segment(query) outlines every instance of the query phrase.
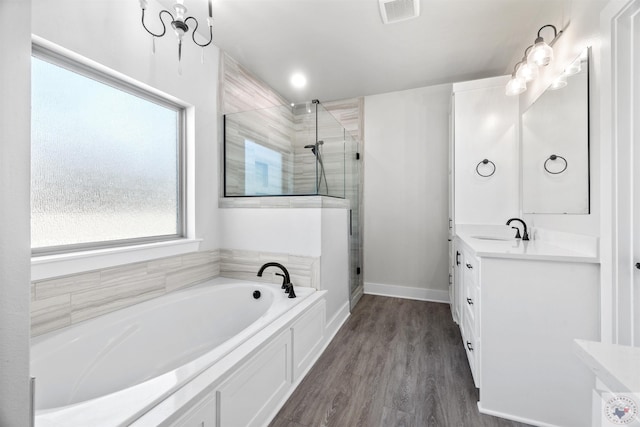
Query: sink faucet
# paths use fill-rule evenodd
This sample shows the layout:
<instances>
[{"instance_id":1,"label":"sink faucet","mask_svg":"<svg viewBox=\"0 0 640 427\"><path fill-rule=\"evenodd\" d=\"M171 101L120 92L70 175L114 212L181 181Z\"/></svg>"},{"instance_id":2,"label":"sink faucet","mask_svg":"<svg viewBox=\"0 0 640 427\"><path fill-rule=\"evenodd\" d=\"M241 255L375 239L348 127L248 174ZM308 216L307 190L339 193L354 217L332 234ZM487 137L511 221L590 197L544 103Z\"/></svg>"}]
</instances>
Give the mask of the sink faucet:
<instances>
[{"instance_id":1,"label":"sink faucet","mask_svg":"<svg viewBox=\"0 0 640 427\"><path fill-rule=\"evenodd\" d=\"M285 289L285 293L289 294L289 298L296 298L293 285L290 280L290 276L288 271L282 264L275 262L269 262L262 265L257 274L258 277L262 277L264 270L269 267L276 267L281 269L283 274L275 273L278 275L283 277L283 281L282 288Z\"/></svg>"},{"instance_id":2,"label":"sink faucet","mask_svg":"<svg viewBox=\"0 0 640 427\"><path fill-rule=\"evenodd\" d=\"M516 218L510 218L506 223L507 226L510 226L511 222L516 221L520 222L522 224L523 228L522 241L526 241L530 240L529 237L526 224L522 219ZM516 227L511 227L516 229L517 231L516 238L520 238L520 230Z\"/></svg>"}]
</instances>

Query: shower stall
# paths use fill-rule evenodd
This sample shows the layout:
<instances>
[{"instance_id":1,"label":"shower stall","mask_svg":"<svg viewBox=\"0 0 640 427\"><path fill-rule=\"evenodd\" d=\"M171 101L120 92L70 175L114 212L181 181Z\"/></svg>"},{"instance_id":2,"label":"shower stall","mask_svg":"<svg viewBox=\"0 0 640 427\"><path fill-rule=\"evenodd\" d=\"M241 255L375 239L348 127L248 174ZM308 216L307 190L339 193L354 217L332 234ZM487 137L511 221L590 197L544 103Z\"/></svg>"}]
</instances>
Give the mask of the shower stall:
<instances>
[{"instance_id":1,"label":"shower stall","mask_svg":"<svg viewBox=\"0 0 640 427\"><path fill-rule=\"evenodd\" d=\"M224 176L223 188L225 197L325 196L345 200L345 206L349 207L350 289L352 296L362 285L361 267L360 204L360 167L359 143L318 100L309 102L227 114L224 117Z\"/></svg>"}]
</instances>

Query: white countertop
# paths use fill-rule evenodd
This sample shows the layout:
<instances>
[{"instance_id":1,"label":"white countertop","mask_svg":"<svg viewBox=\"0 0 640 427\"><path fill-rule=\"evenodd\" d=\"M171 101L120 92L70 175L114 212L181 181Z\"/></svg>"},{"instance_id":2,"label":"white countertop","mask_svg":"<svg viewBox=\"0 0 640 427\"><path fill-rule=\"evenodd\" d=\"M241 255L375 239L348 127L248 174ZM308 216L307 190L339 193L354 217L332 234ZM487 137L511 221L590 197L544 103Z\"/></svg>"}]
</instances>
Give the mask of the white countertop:
<instances>
[{"instance_id":1,"label":"white countertop","mask_svg":"<svg viewBox=\"0 0 640 427\"><path fill-rule=\"evenodd\" d=\"M598 342L582 340L575 340L576 352L578 356L611 391L615 392L632 393L638 396L638 401L640 401L640 347L634 347L602 343Z\"/></svg>"},{"instance_id":2,"label":"white countertop","mask_svg":"<svg viewBox=\"0 0 640 427\"><path fill-rule=\"evenodd\" d=\"M570 235L566 233L531 230L532 240L527 241L513 238L515 231L503 226L456 225L456 236L474 252L476 256L481 257L503 258L590 263L599 263L597 252L597 239L589 236Z\"/></svg>"}]
</instances>

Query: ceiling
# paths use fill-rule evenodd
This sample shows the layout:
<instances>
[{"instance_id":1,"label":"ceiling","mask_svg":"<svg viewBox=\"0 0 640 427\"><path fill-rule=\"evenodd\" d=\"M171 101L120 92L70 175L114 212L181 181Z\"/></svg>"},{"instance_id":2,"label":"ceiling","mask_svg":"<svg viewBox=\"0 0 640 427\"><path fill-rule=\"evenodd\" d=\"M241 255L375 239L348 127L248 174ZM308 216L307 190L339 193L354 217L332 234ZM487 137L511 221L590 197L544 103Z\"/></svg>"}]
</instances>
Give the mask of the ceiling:
<instances>
[{"instance_id":1,"label":"ceiling","mask_svg":"<svg viewBox=\"0 0 640 427\"><path fill-rule=\"evenodd\" d=\"M214 43L290 101L299 102L314 99L328 101L507 74L533 41L539 28L546 24L562 25L570 11L571 0L420 0L420 17L391 24L383 24L377 0L214 0ZM308 83L303 89L294 89L290 83L290 75L296 71L305 73ZM199 6L189 9L197 17Z\"/></svg>"}]
</instances>

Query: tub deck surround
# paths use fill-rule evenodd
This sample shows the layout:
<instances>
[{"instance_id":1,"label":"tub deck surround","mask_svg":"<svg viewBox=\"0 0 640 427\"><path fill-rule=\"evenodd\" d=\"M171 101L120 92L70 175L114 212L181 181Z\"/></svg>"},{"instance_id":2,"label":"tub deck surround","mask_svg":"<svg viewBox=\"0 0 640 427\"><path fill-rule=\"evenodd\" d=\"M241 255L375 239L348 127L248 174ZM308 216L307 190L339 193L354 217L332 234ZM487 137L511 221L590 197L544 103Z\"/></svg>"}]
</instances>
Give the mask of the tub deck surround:
<instances>
[{"instance_id":1,"label":"tub deck surround","mask_svg":"<svg viewBox=\"0 0 640 427\"><path fill-rule=\"evenodd\" d=\"M596 237L536 228L528 230L532 240L526 241L514 238L516 232L509 227L497 225L488 225L456 224L456 235L480 257L523 259L547 261L562 261L592 263L599 263L598 248L598 238Z\"/></svg>"},{"instance_id":2,"label":"tub deck surround","mask_svg":"<svg viewBox=\"0 0 640 427\"><path fill-rule=\"evenodd\" d=\"M325 293L302 287L296 289L299 298L290 299L275 285L218 278L196 286L127 308L78 325L35 338L32 344L32 375L37 377L36 426L104 426L127 425L198 376L206 372L222 375L240 359L250 353L277 330L284 328L290 320L323 297ZM220 336L211 335L212 328L204 327L194 331L193 324L202 325L221 325ZM256 301L251 294L259 289L263 295ZM189 324L184 330L179 327L180 318ZM246 316L231 316L232 311ZM158 355L166 359L159 362ZM226 293L228 298L219 298Z\"/></svg>"}]
</instances>

